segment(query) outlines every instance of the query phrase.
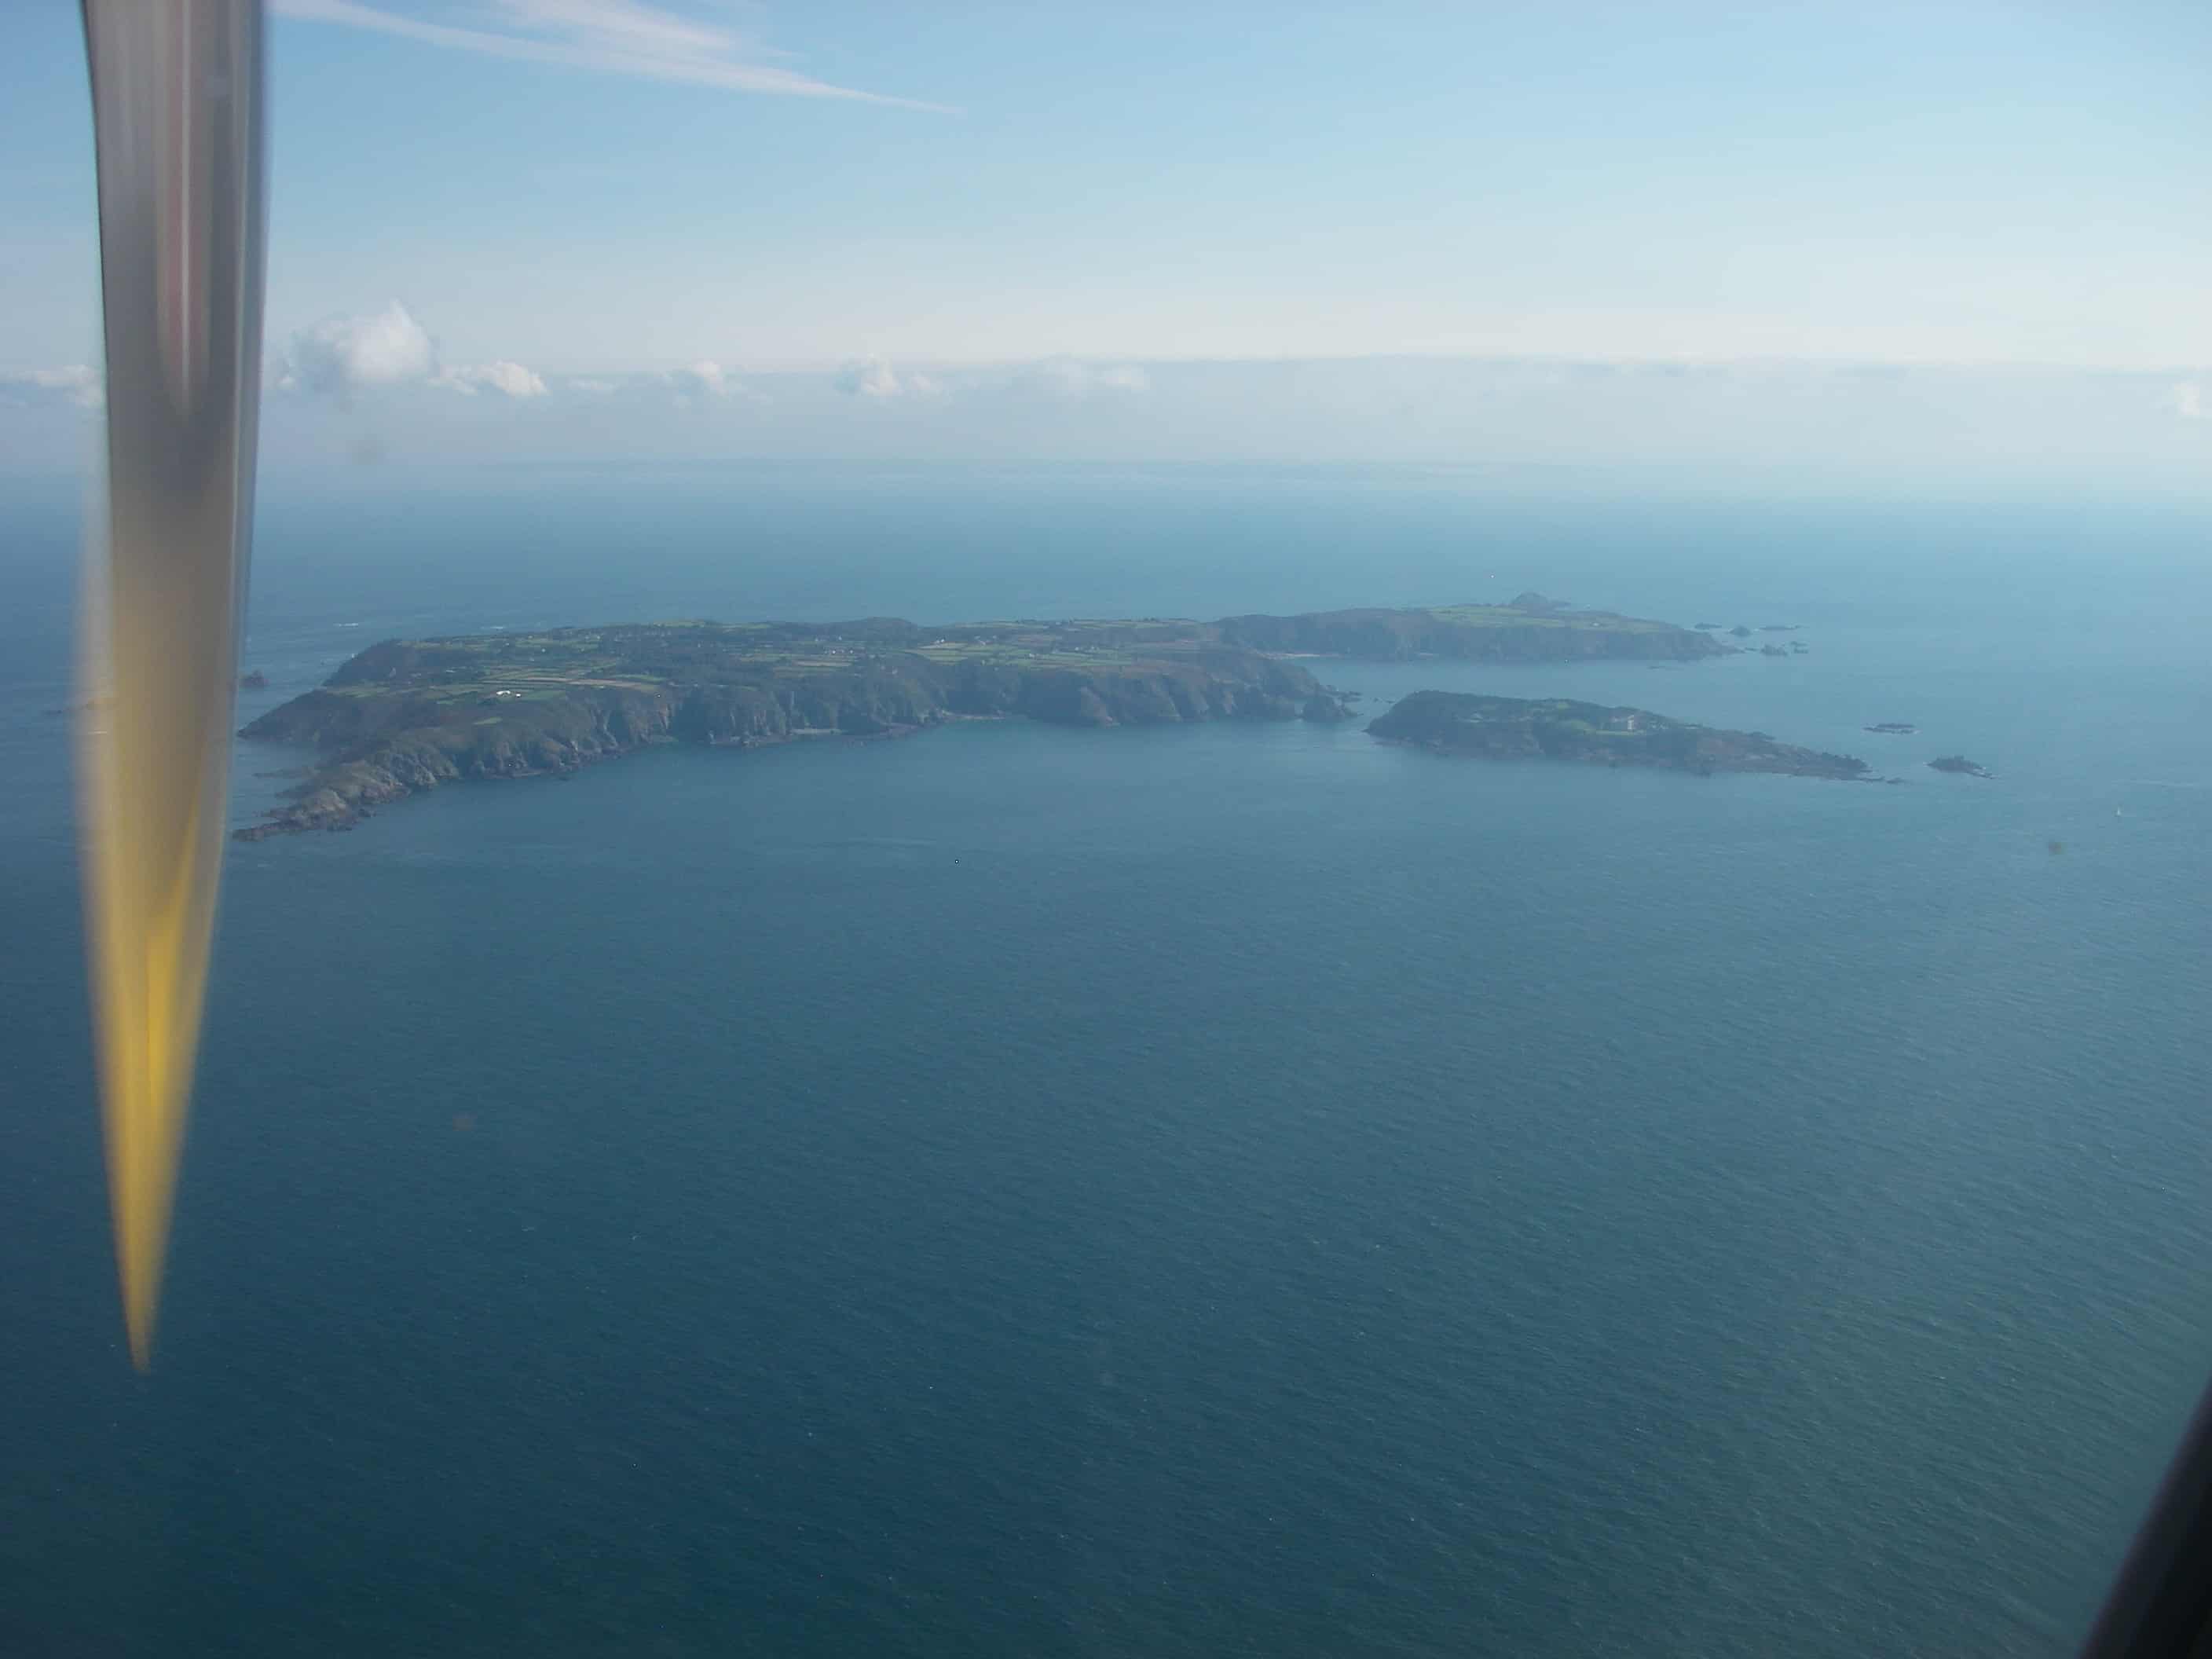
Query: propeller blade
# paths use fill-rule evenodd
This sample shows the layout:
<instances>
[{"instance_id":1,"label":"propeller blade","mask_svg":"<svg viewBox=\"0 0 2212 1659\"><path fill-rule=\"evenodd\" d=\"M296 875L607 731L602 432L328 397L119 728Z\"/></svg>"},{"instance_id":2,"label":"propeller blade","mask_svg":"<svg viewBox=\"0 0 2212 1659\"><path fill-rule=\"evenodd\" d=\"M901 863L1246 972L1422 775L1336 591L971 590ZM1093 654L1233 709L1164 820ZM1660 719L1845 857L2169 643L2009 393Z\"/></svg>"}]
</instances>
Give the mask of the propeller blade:
<instances>
[{"instance_id":1,"label":"propeller blade","mask_svg":"<svg viewBox=\"0 0 2212 1659\"><path fill-rule=\"evenodd\" d=\"M83 856L94 1018L116 1244L130 1350L140 1369L149 1364L176 1176L198 1048L224 836L230 738L251 526L262 333L264 21L260 0L82 0L95 122L107 404L106 524L88 560L83 650L87 708L80 729Z\"/></svg>"}]
</instances>

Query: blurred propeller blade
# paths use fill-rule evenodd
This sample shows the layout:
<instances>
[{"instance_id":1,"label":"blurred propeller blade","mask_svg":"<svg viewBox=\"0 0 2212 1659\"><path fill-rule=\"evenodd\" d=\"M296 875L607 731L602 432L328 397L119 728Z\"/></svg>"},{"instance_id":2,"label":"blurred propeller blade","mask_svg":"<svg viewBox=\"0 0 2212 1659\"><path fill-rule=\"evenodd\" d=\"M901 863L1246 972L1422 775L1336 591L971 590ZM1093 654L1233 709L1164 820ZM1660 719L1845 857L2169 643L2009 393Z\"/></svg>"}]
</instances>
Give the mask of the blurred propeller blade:
<instances>
[{"instance_id":1,"label":"blurred propeller blade","mask_svg":"<svg viewBox=\"0 0 2212 1659\"><path fill-rule=\"evenodd\" d=\"M79 745L88 929L111 1195L125 1321L134 1362L149 1364L177 1169L199 1036L226 817L228 750L249 544L259 382L263 276L263 14L260 0L82 0L95 122L107 398L106 526L89 545L82 659L87 687Z\"/></svg>"}]
</instances>

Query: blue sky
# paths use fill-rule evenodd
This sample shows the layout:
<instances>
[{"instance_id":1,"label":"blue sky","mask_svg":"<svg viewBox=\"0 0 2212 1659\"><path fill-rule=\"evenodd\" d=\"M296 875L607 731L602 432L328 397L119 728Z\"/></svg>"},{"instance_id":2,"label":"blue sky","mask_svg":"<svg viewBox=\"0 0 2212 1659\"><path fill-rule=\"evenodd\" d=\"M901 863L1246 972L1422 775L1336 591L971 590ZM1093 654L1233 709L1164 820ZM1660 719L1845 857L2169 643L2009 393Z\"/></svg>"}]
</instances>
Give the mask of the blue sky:
<instances>
[{"instance_id":1,"label":"blue sky","mask_svg":"<svg viewBox=\"0 0 2212 1659\"><path fill-rule=\"evenodd\" d=\"M1415 459L1762 455L1897 457L2202 469L2212 443L2212 8L2196 3L1338 6L737 5L705 0L279 0L273 38L269 443L274 457L386 453L432 433L441 453L1224 454ZM0 10L0 445L33 457L63 448L55 410L91 404L97 342L88 124L75 7L42 0ZM1545 380L1530 363L1606 368Z\"/></svg>"}]
</instances>

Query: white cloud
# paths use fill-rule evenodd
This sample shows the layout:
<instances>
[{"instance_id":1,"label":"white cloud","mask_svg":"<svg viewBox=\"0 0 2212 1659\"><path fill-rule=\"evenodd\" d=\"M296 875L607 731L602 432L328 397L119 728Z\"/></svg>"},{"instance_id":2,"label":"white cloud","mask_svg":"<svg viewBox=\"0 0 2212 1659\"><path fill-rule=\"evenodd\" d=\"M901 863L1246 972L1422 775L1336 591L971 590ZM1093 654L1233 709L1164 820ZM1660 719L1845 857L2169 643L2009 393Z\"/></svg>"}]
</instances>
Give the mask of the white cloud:
<instances>
[{"instance_id":1,"label":"white cloud","mask_svg":"<svg viewBox=\"0 0 2212 1659\"><path fill-rule=\"evenodd\" d=\"M283 367L277 383L280 389L343 395L356 389L400 385L428 380L437 372L436 350L429 336L403 305L395 301L380 312L364 316L331 318L295 334L284 354Z\"/></svg>"},{"instance_id":2,"label":"white cloud","mask_svg":"<svg viewBox=\"0 0 2212 1659\"><path fill-rule=\"evenodd\" d=\"M698 398L727 397L742 390L735 375L714 360L702 359L684 368L667 372L662 378L677 390L679 403L688 404Z\"/></svg>"},{"instance_id":3,"label":"white cloud","mask_svg":"<svg viewBox=\"0 0 2212 1659\"><path fill-rule=\"evenodd\" d=\"M98 409L104 404L104 387L100 372L88 365L78 364L55 368L0 372L0 386L19 386L36 392L51 393L83 409Z\"/></svg>"},{"instance_id":4,"label":"white cloud","mask_svg":"<svg viewBox=\"0 0 2212 1659\"><path fill-rule=\"evenodd\" d=\"M1138 394L1150 390L1149 376L1142 368L1130 364L1100 366L1063 356L1041 360L1017 374L1015 385L1061 398L1081 399L1100 393Z\"/></svg>"},{"instance_id":5,"label":"white cloud","mask_svg":"<svg viewBox=\"0 0 2212 1659\"><path fill-rule=\"evenodd\" d=\"M836 380L837 389L847 395L880 399L896 397L901 390L897 379L888 363L878 357L849 361L838 373Z\"/></svg>"},{"instance_id":6,"label":"white cloud","mask_svg":"<svg viewBox=\"0 0 2212 1659\"><path fill-rule=\"evenodd\" d=\"M945 389L933 377L910 371L901 375L887 362L877 356L849 361L836 375L835 383L838 390L846 394L880 401L905 397L936 396Z\"/></svg>"},{"instance_id":7,"label":"white cloud","mask_svg":"<svg viewBox=\"0 0 2212 1659\"><path fill-rule=\"evenodd\" d=\"M435 341L402 302L394 301L380 311L359 316L335 316L295 334L284 349L277 389L343 397L358 391L423 385L471 397L484 390L517 399L546 396L549 388L542 375L510 359L465 365L442 365Z\"/></svg>"},{"instance_id":8,"label":"white cloud","mask_svg":"<svg viewBox=\"0 0 2212 1659\"><path fill-rule=\"evenodd\" d=\"M654 80L690 83L729 90L854 100L949 113L947 106L836 87L763 60L780 56L739 32L700 22L637 0L493 0L495 28L461 27L351 0L275 0L273 9L288 18L377 31L455 50Z\"/></svg>"},{"instance_id":9,"label":"white cloud","mask_svg":"<svg viewBox=\"0 0 2212 1659\"><path fill-rule=\"evenodd\" d=\"M609 380L588 377L571 377L562 382L563 389L593 395L603 395L613 393L619 389L617 382Z\"/></svg>"},{"instance_id":10,"label":"white cloud","mask_svg":"<svg viewBox=\"0 0 2212 1659\"><path fill-rule=\"evenodd\" d=\"M848 397L876 402L918 398L958 397L963 398L1006 397L1074 401L1103 396L1142 394L1151 390L1147 371L1134 364L1097 364L1067 356L1054 356L1015 366L960 369L933 374L899 369L882 357L871 356L848 360L830 380L836 390Z\"/></svg>"},{"instance_id":11,"label":"white cloud","mask_svg":"<svg viewBox=\"0 0 2212 1659\"><path fill-rule=\"evenodd\" d=\"M2212 403L2209 403L2203 386L2194 382L2182 382L2172 386L2164 401L2164 406L2182 420L2197 421L2212 420Z\"/></svg>"},{"instance_id":12,"label":"white cloud","mask_svg":"<svg viewBox=\"0 0 2212 1659\"><path fill-rule=\"evenodd\" d=\"M520 363L503 360L479 365L449 368L439 374L433 384L472 396L480 389L495 391L514 399L546 396L548 388L543 377Z\"/></svg>"}]
</instances>

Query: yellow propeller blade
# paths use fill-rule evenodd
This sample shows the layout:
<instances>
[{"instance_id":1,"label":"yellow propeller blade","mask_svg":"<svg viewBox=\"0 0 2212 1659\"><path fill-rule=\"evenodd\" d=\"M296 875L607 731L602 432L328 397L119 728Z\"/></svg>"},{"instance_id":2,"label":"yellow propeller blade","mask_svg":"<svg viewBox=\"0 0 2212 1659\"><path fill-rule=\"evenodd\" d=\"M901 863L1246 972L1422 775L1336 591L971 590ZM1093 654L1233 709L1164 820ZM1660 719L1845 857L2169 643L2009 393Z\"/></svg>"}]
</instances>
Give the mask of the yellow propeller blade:
<instances>
[{"instance_id":1,"label":"yellow propeller blade","mask_svg":"<svg viewBox=\"0 0 2212 1659\"><path fill-rule=\"evenodd\" d=\"M95 1030L122 1297L131 1353L141 1369L149 1364L178 1166L197 1055L222 850L234 682L249 544L259 382L263 270L263 20L260 0L82 0L96 131L107 398L106 509L88 560L82 657L87 710L80 727L83 857Z\"/></svg>"}]
</instances>

